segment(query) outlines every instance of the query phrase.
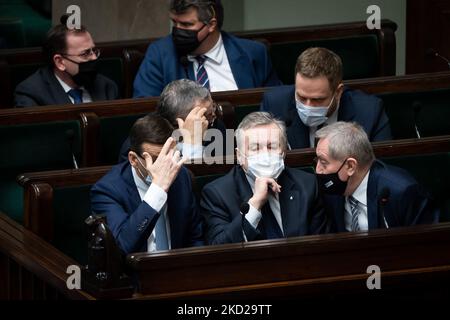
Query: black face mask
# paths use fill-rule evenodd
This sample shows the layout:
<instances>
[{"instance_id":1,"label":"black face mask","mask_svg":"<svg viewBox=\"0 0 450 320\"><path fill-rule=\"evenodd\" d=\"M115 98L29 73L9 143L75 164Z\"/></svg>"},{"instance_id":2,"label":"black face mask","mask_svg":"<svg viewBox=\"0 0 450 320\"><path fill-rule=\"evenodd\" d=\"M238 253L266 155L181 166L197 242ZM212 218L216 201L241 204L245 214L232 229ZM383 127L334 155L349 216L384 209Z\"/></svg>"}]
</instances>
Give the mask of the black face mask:
<instances>
[{"instance_id":1,"label":"black face mask","mask_svg":"<svg viewBox=\"0 0 450 320\"><path fill-rule=\"evenodd\" d=\"M79 63L70 59L66 58L67 59L72 62L79 65L79 72L75 75L71 75L72 78L75 83L79 86L89 87L93 87L94 84L98 73L98 70L97 65L98 59Z\"/></svg>"},{"instance_id":2,"label":"black face mask","mask_svg":"<svg viewBox=\"0 0 450 320\"><path fill-rule=\"evenodd\" d=\"M198 33L208 24L204 24L203 27L198 30L191 30L176 28L178 27L173 27L172 32L172 37L176 50L180 57L191 53L197 49L201 44L209 35L201 41L198 40Z\"/></svg>"},{"instance_id":3,"label":"black face mask","mask_svg":"<svg viewBox=\"0 0 450 320\"><path fill-rule=\"evenodd\" d=\"M347 187L348 181L344 181L340 180L338 173L343 167L347 160L347 158L341 166L335 173L327 174L320 174L316 173L317 178L320 190L325 194L334 195L343 195Z\"/></svg>"}]
</instances>

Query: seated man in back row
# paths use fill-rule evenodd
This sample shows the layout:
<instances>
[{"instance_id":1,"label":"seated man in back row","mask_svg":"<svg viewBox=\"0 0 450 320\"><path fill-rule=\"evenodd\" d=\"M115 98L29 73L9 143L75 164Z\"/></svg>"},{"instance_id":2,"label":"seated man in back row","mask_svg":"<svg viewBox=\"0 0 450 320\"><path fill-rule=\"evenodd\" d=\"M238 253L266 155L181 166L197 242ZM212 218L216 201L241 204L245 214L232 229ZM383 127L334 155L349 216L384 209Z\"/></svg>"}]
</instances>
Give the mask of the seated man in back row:
<instances>
[{"instance_id":1,"label":"seated man in back row","mask_svg":"<svg viewBox=\"0 0 450 320\"><path fill-rule=\"evenodd\" d=\"M286 122L288 141L292 149L315 147L314 134L320 127L340 121L353 121L358 123L364 128L371 142L392 139L389 122L382 104L382 100L375 96L366 94L360 91L345 88L342 82L343 72L342 62L339 56L326 48L309 48L300 55L297 61L295 73L295 85L278 87L272 89L265 93L260 110L270 112Z\"/></svg>"},{"instance_id":2,"label":"seated man in back row","mask_svg":"<svg viewBox=\"0 0 450 320\"><path fill-rule=\"evenodd\" d=\"M175 80L185 78L193 80L213 92L281 85L272 67L270 57L265 46L259 42L239 38L220 30L223 23L223 7L220 0L170 0L170 15L173 25L172 34L156 41L150 45L134 82L134 97L159 96L167 84Z\"/></svg>"},{"instance_id":3,"label":"seated man in back row","mask_svg":"<svg viewBox=\"0 0 450 320\"><path fill-rule=\"evenodd\" d=\"M209 244L219 244L268 239L292 237L326 232L327 222L319 193L315 176L301 170L285 167L284 161L287 145L284 123L272 117L269 113L255 112L245 117L239 126L236 134L237 144L237 158L240 165L235 166L228 174L210 183L203 188L200 207L206 224L206 239Z\"/></svg>"},{"instance_id":4,"label":"seated man in back row","mask_svg":"<svg viewBox=\"0 0 450 320\"><path fill-rule=\"evenodd\" d=\"M333 217L333 231L339 232L352 231L362 231L380 228L389 228L431 223L437 223L439 219L439 212L434 206L428 195L409 173L399 168L385 164L375 158L372 147L365 132L361 126L355 123L338 122L321 129L315 135L319 139L316 151L317 157L316 174L319 182L319 186L325 194L324 198L326 207Z\"/></svg>"},{"instance_id":5,"label":"seated man in back row","mask_svg":"<svg viewBox=\"0 0 450 320\"><path fill-rule=\"evenodd\" d=\"M48 32L44 47L44 53L47 64L17 86L14 94L16 107L23 107L85 103L95 101L118 99L118 88L113 81L97 73L97 63L100 53L95 47L93 39L84 26L79 29L70 29L66 26L67 16L63 16L60 24L55 26Z\"/></svg>"},{"instance_id":6,"label":"seated man in back row","mask_svg":"<svg viewBox=\"0 0 450 320\"><path fill-rule=\"evenodd\" d=\"M91 192L91 199L92 211L96 214L106 214L107 222L119 246L125 254L144 251L148 252L203 245L202 225L198 214L197 207L192 188L192 183L187 169L183 167L184 159L180 159L180 153L175 150L174 140L171 136L174 129L167 120L155 114L151 114L139 119L132 128L130 134L130 147L128 155L128 161L114 166L111 171L93 186Z\"/></svg>"}]
</instances>

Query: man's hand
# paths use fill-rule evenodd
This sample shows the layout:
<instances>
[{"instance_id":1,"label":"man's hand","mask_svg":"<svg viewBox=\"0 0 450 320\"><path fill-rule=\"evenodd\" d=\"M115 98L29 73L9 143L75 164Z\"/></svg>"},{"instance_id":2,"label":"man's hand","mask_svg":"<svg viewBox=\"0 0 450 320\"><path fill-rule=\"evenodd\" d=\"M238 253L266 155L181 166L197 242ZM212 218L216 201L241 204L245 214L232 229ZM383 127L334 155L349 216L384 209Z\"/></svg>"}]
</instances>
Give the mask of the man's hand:
<instances>
[{"instance_id":1,"label":"man's hand","mask_svg":"<svg viewBox=\"0 0 450 320\"><path fill-rule=\"evenodd\" d=\"M178 126L183 136L183 143L191 144L202 145L204 135L208 126L208 122L205 116L207 109L203 108L197 106L190 112L184 121L178 117L177 120Z\"/></svg>"},{"instance_id":2,"label":"man's hand","mask_svg":"<svg viewBox=\"0 0 450 320\"><path fill-rule=\"evenodd\" d=\"M180 159L180 151L175 151L174 144L174 138L169 138L164 145L157 159L153 162L151 157L149 153L145 152L143 154L145 161L146 165L146 169L148 173L152 178L152 182L162 188L167 193L171 185L176 178L181 167L187 159Z\"/></svg>"},{"instance_id":3,"label":"man's hand","mask_svg":"<svg viewBox=\"0 0 450 320\"><path fill-rule=\"evenodd\" d=\"M265 203L267 202L270 190L274 193L281 193L281 187L274 179L270 178L256 178L255 183L255 190L252 198L250 198L249 202L252 206L258 210L261 210Z\"/></svg>"}]
</instances>

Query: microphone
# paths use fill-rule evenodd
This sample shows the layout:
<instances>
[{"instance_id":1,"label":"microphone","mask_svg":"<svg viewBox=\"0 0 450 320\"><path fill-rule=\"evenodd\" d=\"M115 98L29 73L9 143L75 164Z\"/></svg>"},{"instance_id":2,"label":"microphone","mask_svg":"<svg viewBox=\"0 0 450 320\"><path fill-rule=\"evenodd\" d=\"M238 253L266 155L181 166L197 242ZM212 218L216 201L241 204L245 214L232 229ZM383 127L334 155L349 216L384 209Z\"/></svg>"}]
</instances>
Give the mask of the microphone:
<instances>
[{"instance_id":1,"label":"microphone","mask_svg":"<svg viewBox=\"0 0 450 320\"><path fill-rule=\"evenodd\" d=\"M188 71L189 61L186 55L184 55L180 57L180 62L183 67L185 73L186 79L189 79L189 75Z\"/></svg>"},{"instance_id":2,"label":"microphone","mask_svg":"<svg viewBox=\"0 0 450 320\"><path fill-rule=\"evenodd\" d=\"M69 144L70 152L72 156L72 160L74 168L75 169L79 169L73 150L73 146L75 135L74 131L71 129L65 131L66 138Z\"/></svg>"},{"instance_id":3,"label":"microphone","mask_svg":"<svg viewBox=\"0 0 450 320\"><path fill-rule=\"evenodd\" d=\"M419 139L421 139L421 135L419 130L418 127L418 121L420 112L422 108L422 103L418 101L414 101L412 105L413 110L414 114L414 124L416 136Z\"/></svg>"},{"instance_id":4,"label":"microphone","mask_svg":"<svg viewBox=\"0 0 450 320\"><path fill-rule=\"evenodd\" d=\"M430 56L437 57L446 62L449 69L450 69L450 61L445 57L441 55L435 50L432 48L428 48L426 51L426 56Z\"/></svg>"},{"instance_id":5,"label":"microphone","mask_svg":"<svg viewBox=\"0 0 450 320\"><path fill-rule=\"evenodd\" d=\"M385 207L389 200L390 194L390 190L388 187L384 187L381 191L380 193L379 200L380 209L382 218L384 222L386 229L390 228L385 217Z\"/></svg>"}]
</instances>

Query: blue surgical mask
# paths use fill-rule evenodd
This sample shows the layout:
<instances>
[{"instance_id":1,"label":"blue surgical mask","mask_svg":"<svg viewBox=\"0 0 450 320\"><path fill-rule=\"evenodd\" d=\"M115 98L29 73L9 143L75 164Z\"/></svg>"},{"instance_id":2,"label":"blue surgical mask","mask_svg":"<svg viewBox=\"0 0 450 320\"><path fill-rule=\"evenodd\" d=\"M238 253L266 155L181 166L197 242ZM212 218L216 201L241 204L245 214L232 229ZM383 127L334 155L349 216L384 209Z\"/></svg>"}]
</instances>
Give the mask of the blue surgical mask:
<instances>
[{"instance_id":1,"label":"blue surgical mask","mask_svg":"<svg viewBox=\"0 0 450 320\"><path fill-rule=\"evenodd\" d=\"M330 107L333 103L335 96L333 98L328 106L309 106L304 104L300 101L296 99L296 105L299 117L304 124L309 127L316 127L326 122L328 119L327 115Z\"/></svg>"}]
</instances>

